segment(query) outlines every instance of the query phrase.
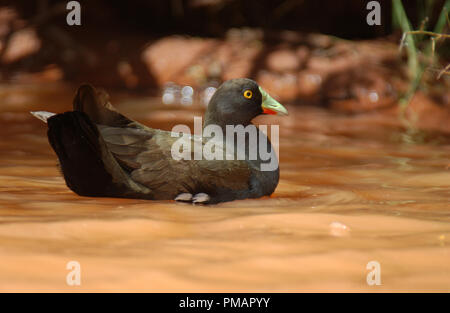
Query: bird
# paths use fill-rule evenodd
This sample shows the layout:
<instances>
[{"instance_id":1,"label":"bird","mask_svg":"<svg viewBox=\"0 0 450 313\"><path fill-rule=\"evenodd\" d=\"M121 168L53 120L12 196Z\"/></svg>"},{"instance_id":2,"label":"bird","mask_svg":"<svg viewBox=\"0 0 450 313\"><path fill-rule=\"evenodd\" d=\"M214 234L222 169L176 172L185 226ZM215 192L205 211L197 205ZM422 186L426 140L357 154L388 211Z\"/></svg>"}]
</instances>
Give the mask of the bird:
<instances>
[{"instance_id":1,"label":"bird","mask_svg":"<svg viewBox=\"0 0 450 313\"><path fill-rule=\"evenodd\" d=\"M279 172L278 161L271 143L264 133L251 122L255 117L264 114L288 115L288 111L253 80L246 78L239 78L226 81L215 91L208 104L203 121L203 130L213 127L224 132L224 138L217 140L212 152L224 155L223 159L189 158L182 159L173 157L173 147L177 140L194 146L197 139L203 148L208 143L205 138L150 128L119 113L109 101L109 95L102 89L97 89L89 84L83 84L77 89L73 102L73 110L59 114L43 111L30 112L36 117L47 123L47 137L59 160L59 166L68 188L80 196L97 197L112 197L157 200L173 200L198 204L211 204L249 198L258 198L271 195L277 187L279 180ZM231 131L229 126L244 129L255 126L257 139L256 145L275 159L276 166L269 170L260 170L264 161L259 154L251 158L251 132L245 133L245 142L238 142L236 133L226 137ZM232 150L228 152L229 137L233 139L231 144ZM241 157L237 156L242 151Z\"/></svg>"}]
</instances>

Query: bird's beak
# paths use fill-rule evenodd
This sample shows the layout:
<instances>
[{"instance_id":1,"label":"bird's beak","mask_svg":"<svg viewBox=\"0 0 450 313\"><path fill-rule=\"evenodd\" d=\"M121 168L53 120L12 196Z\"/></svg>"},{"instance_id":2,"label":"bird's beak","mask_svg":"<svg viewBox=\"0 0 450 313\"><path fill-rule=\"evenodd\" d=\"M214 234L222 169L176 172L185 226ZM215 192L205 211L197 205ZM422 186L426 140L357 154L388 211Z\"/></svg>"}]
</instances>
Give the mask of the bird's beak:
<instances>
[{"instance_id":1,"label":"bird's beak","mask_svg":"<svg viewBox=\"0 0 450 313\"><path fill-rule=\"evenodd\" d=\"M284 106L274 99L265 91L260 87L259 88L259 89L262 95L262 104L261 106L263 110L263 113L268 114L277 115L288 115L288 112Z\"/></svg>"}]
</instances>

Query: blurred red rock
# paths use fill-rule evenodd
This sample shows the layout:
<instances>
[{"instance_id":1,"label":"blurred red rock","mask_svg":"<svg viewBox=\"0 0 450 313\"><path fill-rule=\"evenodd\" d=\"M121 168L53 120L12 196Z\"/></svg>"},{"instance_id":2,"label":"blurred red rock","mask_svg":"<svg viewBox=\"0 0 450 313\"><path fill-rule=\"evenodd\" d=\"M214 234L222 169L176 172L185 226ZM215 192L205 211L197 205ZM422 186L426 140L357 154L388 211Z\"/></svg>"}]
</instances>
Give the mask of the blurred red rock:
<instances>
[{"instance_id":1,"label":"blurred red rock","mask_svg":"<svg viewBox=\"0 0 450 313\"><path fill-rule=\"evenodd\" d=\"M13 33L10 38L7 46L1 48L6 48L6 50L2 52L2 56L1 63L8 64L17 61L25 57L38 52L41 46L41 42L37 35L35 30L31 28L26 28Z\"/></svg>"},{"instance_id":2,"label":"blurred red rock","mask_svg":"<svg viewBox=\"0 0 450 313\"><path fill-rule=\"evenodd\" d=\"M275 98L280 101L288 101L297 97L298 92L299 88L298 87L297 76L293 74L287 73L281 74L273 73L266 71L260 71L257 77L257 80L262 87L270 94Z\"/></svg>"},{"instance_id":3,"label":"blurred red rock","mask_svg":"<svg viewBox=\"0 0 450 313\"><path fill-rule=\"evenodd\" d=\"M406 111L406 115L412 120L416 120L416 126L420 129L424 129L434 131L438 131L445 132L450 134L450 112L449 108L438 104L425 94L419 90L414 96L411 100Z\"/></svg>"},{"instance_id":4,"label":"blurred red rock","mask_svg":"<svg viewBox=\"0 0 450 313\"><path fill-rule=\"evenodd\" d=\"M142 53L142 60L147 65L149 72L153 75L160 86L167 82L172 81L182 84L191 84L192 82L186 77L185 72L189 67L193 65L200 56L210 51L215 45L216 40L194 38L174 37L168 37L157 41L149 45Z\"/></svg>"},{"instance_id":5,"label":"blurred red rock","mask_svg":"<svg viewBox=\"0 0 450 313\"><path fill-rule=\"evenodd\" d=\"M281 49L279 50L275 50L268 54L266 59L266 63L268 70L274 71L279 73L288 72L292 72L297 71L300 67L302 61L296 53L296 52L291 50L285 49Z\"/></svg>"}]
</instances>

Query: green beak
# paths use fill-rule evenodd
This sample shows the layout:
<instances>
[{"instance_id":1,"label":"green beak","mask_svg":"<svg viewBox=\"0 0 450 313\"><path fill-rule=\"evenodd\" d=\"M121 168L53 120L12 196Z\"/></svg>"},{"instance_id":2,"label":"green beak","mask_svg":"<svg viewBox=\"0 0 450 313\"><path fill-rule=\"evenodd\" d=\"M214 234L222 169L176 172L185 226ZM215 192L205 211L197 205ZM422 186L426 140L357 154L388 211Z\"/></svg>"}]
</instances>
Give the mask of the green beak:
<instances>
[{"instance_id":1,"label":"green beak","mask_svg":"<svg viewBox=\"0 0 450 313\"><path fill-rule=\"evenodd\" d=\"M260 87L259 88L259 89L262 95L262 105L263 113L268 114L277 115L275 114L282 115L288 115L288 112L284 106L274 99L265 91Z\"/></svg>"}]
</instances>

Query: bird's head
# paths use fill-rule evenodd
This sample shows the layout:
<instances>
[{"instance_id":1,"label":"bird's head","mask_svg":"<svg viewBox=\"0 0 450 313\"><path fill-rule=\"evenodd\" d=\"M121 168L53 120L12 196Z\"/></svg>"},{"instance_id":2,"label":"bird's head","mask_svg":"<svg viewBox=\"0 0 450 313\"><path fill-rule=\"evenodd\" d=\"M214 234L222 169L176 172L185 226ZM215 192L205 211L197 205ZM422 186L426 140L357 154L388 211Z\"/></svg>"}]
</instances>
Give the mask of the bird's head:
<instances>
[{"instance_id":1,"label":"bird's head","mask_svg":"<svg viewBox=\"0 0 450 313\"><path fill-rule=\"evenodd\" d=\"M226 81L219 87L210 100L205 116L205 125L209 124L228 125L236 125L240 124L245 125L249 124L256 116L263 114L270 114L287 115L288 111L278 102L274 99L266 92L253 80L245 78L239 78Z\"/></svg>"}]
</instances>

